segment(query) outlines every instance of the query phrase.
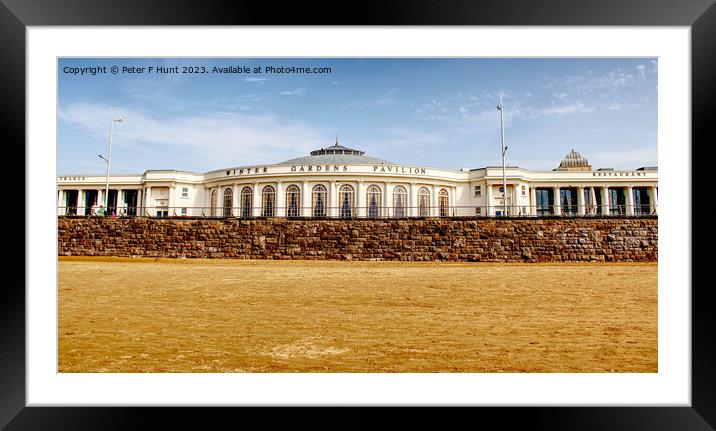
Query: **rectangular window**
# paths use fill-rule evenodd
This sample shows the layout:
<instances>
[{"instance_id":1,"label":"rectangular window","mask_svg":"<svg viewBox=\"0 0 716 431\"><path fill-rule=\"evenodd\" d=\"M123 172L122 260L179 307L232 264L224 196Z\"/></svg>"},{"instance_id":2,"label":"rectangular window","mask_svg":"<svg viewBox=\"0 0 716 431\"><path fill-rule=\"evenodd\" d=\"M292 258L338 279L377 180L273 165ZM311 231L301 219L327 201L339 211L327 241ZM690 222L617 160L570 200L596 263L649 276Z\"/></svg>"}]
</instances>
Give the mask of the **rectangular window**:
<instances>
[{"instance_id":1,"label":"rectangular window","mask_svg":"<svg viewBox=\"0 0 716 431\"><path fill-rule=\"evenodd\" d=\"M522 196L526 196L526 189L525 185L522 185L521 188L521 194Z\"/></svg>"},{"instance_id":2,"label":"rectangular window","mask_svg":"<svg viewBox=\"0 0 716 431\"><path fill-rule=\"evenodd\" d=\"M474 196L476 197L480 197L481 195L481 186L475 186L474 191Z\"/></svg>"},{"instance_id":3,"label":"rectangular window","mask_svg":"<svg viewBox=\"0 0 716 431\"><path fill-rule=\"evenodd\" d=\"M625 214L625 196L623 188L608 188L609 210L609 215L621 215Z\"/></svg>"},{"instance_id":4,"label":"rectangular window","mask_svg":"<svg viewBox=\"0 0 716 431\"><path fill-rule=\"evenodd\" d=\"M181 197L184 198L188 198L188 189L187 187L183 187L182 189L182 193Z\"/></svg>"},{"instance_id":5,"label":"rectangular window","mask_svg":"<svg viewBox=\"0 0 716 431\"><path fill-rule=\"evenodd\" d=\"M476 214L479 215L482 213L481 208L482 207L476 207Z\"/></svg>"},{"instance_id":6,"label":"rectangular window","mask_svg":"<svg viewBox=\"0 0 716 431\"><path fill-rule=\"evenodd\" d=\"M562 214L568 216L575 216L577 213L577 188L560 188L560 201Z\"/></svg>"},{"instance_id":7,"label":"rectangular window","mask_svg":"<svg viewBox=\"0 0 716 431\"><path fill-rule=\"evenodd\" d=\"M554 203L552 190L544 188L537 188L535 194L536 198L537 214L543 216L551 215L553 212Z\"/></svg>"},{"instance_id":8,"label":"rectangular window","mask_svg":"<svg viewBox=\"0 0 716 431\"><path fill-rule=\"evenodd\" d=\"M650 214L650 204L651 204L648 191L648 188L636 187L633 190L633 196L634 214L639 215Z\"/></svg>"},{"instance_id":9,"label":"rectangular window","mask_svg":"<svg viewBox=\"0 0 716 431\"><path fill-rule=\"evenodd\" d=\"M181 214L182 216L186 216L187 214L187 208L181 208Z\"/></svg>"}]
</instances>

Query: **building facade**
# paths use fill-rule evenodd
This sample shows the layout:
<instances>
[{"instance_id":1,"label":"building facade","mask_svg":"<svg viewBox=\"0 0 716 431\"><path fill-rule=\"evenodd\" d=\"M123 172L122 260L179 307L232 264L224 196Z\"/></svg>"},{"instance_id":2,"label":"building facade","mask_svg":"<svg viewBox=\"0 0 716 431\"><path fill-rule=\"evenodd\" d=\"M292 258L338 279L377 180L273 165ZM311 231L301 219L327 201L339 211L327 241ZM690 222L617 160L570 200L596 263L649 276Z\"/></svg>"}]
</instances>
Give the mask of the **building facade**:
<instances>
[{"instance_id":1,"label":"building facade","mask_svg":"<svg viewBox=\"0 0 716 431\"><path fill-rule=\"evenodd\" d=\"M149 170L141 175L110 175L108 197L105 191L106 175L58 176L58 215L83 216L97 215L164 217L170 216L213 217L230 217L403 218L414 217L509 216L518 217L563 216L656 215L658 204L658 168L643 167L632 170L594 169L583 156L572 150L555 169L542 171L509 166L505 171L507 186L503 191L502 167L452 170L397 164L337 144L313 151L309 155L274 164L226 168L205 173L197 173L168 170Z\"/></svg>"}]
</instances>

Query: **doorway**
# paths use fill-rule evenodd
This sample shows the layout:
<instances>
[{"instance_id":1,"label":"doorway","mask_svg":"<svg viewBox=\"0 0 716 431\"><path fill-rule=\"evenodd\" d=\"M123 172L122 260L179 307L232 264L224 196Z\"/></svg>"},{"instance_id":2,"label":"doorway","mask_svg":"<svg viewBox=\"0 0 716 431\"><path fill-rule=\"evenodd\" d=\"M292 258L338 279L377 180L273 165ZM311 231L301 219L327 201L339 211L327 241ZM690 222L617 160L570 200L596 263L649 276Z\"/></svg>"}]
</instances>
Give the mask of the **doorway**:
<instances>
[{"instance_id":1,"label":"doorway","mask_svg":"<svg viewBox=\"0 0 716 431\"><path fill-rule=\"evenodd\" d=\"M124 190L124 205L126 209L126 216L136 216L137 214L138 190Z\"/></svg>"},{"instance_id":2,"label":"doorway","mask_svg":"<svg viewBox=\"0 0 716 431\"><path fill-rule=\"evenodd\" d=\"M95 215L92 212L92 207L97 205L98 195L97 190L85 190L84 209L84 215L86 216Z\"/></svg>"}]
</instances>

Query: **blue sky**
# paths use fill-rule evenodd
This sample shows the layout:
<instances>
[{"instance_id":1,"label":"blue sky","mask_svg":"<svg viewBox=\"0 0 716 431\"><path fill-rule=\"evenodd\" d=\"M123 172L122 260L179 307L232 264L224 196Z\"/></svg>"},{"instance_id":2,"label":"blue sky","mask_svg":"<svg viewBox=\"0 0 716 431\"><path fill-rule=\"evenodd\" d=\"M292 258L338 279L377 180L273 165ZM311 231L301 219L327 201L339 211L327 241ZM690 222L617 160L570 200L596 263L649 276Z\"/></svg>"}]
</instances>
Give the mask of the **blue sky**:
<instances>
[{"instance_id":1,"label":"blue sky","mask_svg":"<svg viewBox=\"0 0 716 431\"><path fill-rule=\"evenodd\" d=\"M505 136L508 164L531 169L553 169L572 147L590 160L594 167L632 168L657 165L657 60L649 58L607 59L330 59L99 59L59 59L58 175L103 173L106 165L97 155L106 153L112 111L125 120L113 130L112 173L141 173L149 169L173 169L200 172L236 166L273 163L308 154L311 150L332 145L337 134L341 144L399 164L455 169L500 165L499 95L503 95L505 108ZM193 74L171 73L109 73L111 65L116 67L203 66L209 73ZM265 65L332 68L330 74L266 73ZM238 66L261 67L261 73L224 74L210 73L213 67ZM64 73L64 69L107 65L107 73L93 75Z\"/></svg>"}]
</instances>

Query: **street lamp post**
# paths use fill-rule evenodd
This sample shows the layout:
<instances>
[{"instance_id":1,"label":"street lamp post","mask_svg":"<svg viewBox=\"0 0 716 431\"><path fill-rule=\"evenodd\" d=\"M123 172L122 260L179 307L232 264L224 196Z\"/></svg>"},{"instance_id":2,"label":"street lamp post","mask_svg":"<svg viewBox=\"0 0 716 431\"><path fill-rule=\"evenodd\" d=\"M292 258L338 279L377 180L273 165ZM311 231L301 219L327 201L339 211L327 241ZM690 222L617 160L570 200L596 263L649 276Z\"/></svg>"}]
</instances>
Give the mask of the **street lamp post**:
<instances>
[{"instance_id":1,"label":"street lamp post","mask_svg":"<svg viewBox=\"0 0 716 431\"><path fill-rule=\"evenodd\" d=\"M504 130L503 115L504 109L503 105L502 96L500 96L500 102L497 108L500 113L501 142L502 171L503 195L503 216L507 216L507 191L506 184L505 161L505 157L507 149L504 143Z\"/></svg>"},{"instance_id":2,"label":"street lamp post","mask_svg":"<svg viewBox=\"0 0 716 431\"><path fill-rule=\"evenodd\" d=\"M97 155L101 158L107 163L106 179L105 202L105 210L109 212L109 180L111 164L112 140L113 131L113 127L115 122L123 122L121 117L117 119L112 119L110 127L109 141L108 158L103 157L101 154Z\"/></svg>"}]
</instances>

